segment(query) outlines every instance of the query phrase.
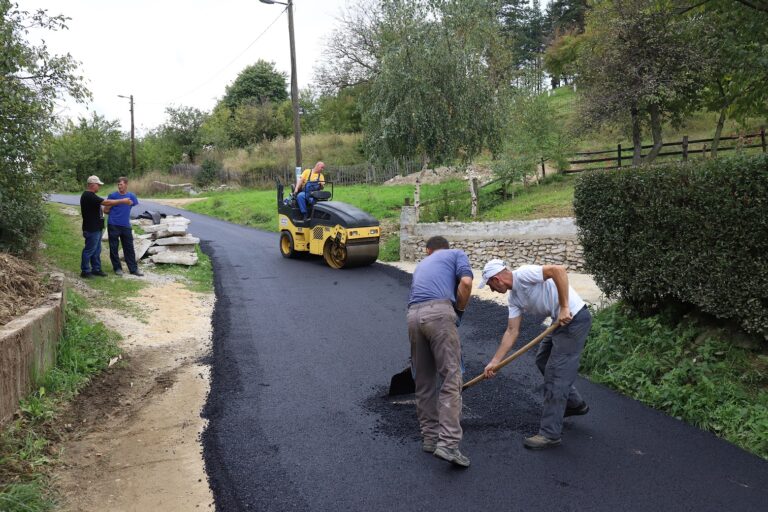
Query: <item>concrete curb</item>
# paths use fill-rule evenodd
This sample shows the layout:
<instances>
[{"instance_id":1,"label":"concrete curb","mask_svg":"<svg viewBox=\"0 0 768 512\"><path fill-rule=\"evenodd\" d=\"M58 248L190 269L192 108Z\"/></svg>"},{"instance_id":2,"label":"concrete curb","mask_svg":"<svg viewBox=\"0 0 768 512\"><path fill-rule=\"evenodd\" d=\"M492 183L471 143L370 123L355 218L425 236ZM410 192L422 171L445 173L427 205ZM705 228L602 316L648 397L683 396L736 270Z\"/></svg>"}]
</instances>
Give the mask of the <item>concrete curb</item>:
<instances>
[{"instance_id":1,"label":"concrete curb","mask_svg":"<svg viewBox=\"0 0 768 512\"><path fill-rule=\"evenodd\" d=\"M64 324L65 288L63 274L52 274L51 279L57 292L51 293L44 303L5 325L0 327L0 426L8 421L18 409L19 401L29 393L36 383L36 379L41 376L55 364L57 346L63 332Z\"/></svg>"}]
</instances>

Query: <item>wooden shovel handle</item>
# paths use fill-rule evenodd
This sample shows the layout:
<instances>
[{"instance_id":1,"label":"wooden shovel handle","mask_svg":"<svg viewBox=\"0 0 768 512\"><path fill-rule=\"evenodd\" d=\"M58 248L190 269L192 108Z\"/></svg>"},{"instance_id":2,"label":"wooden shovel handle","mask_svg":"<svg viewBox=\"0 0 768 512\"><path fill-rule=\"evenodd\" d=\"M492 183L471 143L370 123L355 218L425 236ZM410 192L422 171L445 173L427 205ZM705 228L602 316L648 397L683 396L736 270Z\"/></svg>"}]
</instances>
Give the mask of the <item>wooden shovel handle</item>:
<instances>
[{"instance_id":1,"label":"wooden shovel handle","mask_svg":"<svg viewBox=\"0 0 768 512\"><path fill-rule=\"evenodd\" d=\"M494 367L494 371L497 371L505 366L526 352L531 348L539 343L547 336L560 326L556 321L543 332L531 341L507 357ZM462 391L476 384L481 381L486 379L485 374L483 372L471 380L463 384Z\"/></svg>"}]
</instances>

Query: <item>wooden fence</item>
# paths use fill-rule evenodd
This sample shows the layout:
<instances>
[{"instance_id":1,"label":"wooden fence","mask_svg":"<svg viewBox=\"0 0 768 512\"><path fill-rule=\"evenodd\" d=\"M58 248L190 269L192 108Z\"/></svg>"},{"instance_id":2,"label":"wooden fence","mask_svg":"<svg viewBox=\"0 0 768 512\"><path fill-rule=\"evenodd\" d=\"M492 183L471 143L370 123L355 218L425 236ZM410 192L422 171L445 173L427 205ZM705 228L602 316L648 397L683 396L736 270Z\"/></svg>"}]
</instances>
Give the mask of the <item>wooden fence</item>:
<instances>
[{"instance_id":1,"label":"wooden fence","mask_svg":"<svg viewBox=\"0 0 768 512\"><path fill-rule=\"evenodd\" d=\"M576 173L588 170L600 170L621 169L623 161L634 159L634 147L622 147L622 144L618 144L616 149L572 153L575 159L569 160L570 166L589 166L578 168L569 168L565 173ZM682 141L663 143L661 148L680 148L672 151L661 150L657 157L680 156L684 162L688 159L689 155L698 154L706 155L707 152L711 152L711 144L714 139L699 139L689 140L688 136L684 136ZM760 148L766 153L766 137L765 126L759 132L741 136L721 137L720 142L736 141L736 144L718 147L717 152L730 151L738 149L755 148ZM598 167L591 167L590 164L614 162L614 165ZM579 158L610 154L615 156L594 158ZM642 146L642 150L653 148L652 144ZM700 147L690 147L693 145L700 145Z\"/></svg>"},{"instance_id":2,"label":"wooden fence","mask_svg":"<svg viewBox=\"0 0 768 512\"><path fill-rule=\"evenodd\" d=\"M339 185L366 184L380 184L399 175L404 176L421 170L422 166L420 161L395 161L384 165L368 163L350 166L335 166L327 163L324 173L327 180ZM285 168L244 171L229 169L220 169L217 173L217 179L218 183L233 184L250 188L261 188L274 186L275 179L279 179L284 183L295 183L295 174L294 167L285 167ZM171 173L193 179L200 171L200 166L187 164L172 167Z\"/></svg>"}]
</instances>

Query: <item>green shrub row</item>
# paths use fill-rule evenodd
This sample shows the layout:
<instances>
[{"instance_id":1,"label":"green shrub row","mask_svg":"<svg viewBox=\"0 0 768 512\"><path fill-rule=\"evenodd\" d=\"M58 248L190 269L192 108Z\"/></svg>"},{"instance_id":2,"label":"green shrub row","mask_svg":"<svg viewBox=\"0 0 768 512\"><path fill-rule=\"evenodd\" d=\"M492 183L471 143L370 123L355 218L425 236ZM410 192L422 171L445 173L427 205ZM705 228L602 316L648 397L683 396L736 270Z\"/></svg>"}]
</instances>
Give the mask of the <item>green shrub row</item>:
<instances>
[{"instance_id":1,"label":"green shrub row","mask_svg":"<svg viewBox=\"0 0 768 512\"><path fill-rule=\"evenodd\" d=\"M768 155L741 155L733 157L613 171L587 173L575 184L574 207L587 269L606 293L620 296L628 303L642 310L653 310L670 306L694 306L705 313L734 322L747 332L768 337L768 167Z\"/></svg>"}]
</instances>

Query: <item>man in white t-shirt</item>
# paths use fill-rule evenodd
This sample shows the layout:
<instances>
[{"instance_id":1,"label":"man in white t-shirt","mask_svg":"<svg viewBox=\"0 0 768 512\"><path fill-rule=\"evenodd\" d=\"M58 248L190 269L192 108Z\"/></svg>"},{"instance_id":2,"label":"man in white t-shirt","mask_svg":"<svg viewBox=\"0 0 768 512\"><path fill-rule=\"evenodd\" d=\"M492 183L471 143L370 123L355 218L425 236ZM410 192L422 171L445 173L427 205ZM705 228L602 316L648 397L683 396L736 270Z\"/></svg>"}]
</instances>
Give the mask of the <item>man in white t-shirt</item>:
<instances>
[{"instance_id":1,"label":"man in white t-shirt","mask_svg":"<svg viewBox=\"0 0 768 512\"><path fill-rule=\"evenodd\" d=\"M537 352L536 363L544 378L544 401L539 433L524 440L524 446L531 449L541 449L560 445L563 420L565 416L584 415L590 409L573 385L577 375L580 356L591 326L592 318L584 302L569 285L566 269L558 265L524 265L513 271L509 270L502 260L494 259L485 264L479 288L487 284L495 293L508 293L509 311L508 326L493 358L483 370L488 379L495 375L493 368L504 358L517 339L523 315L549 316L561 326L542 341Z\"/></svg>"}]
</instances>

